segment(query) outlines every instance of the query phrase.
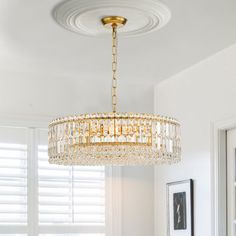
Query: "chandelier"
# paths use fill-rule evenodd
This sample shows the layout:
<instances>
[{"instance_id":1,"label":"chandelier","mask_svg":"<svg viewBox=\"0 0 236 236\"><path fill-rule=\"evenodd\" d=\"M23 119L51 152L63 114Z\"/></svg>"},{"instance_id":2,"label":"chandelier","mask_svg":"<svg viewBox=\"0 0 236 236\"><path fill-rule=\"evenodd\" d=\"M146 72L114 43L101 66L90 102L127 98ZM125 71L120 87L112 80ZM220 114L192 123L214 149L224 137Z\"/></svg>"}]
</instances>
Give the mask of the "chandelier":
<instances>
[{"instance_id":1,"label":"chandelier","mask_svg":"<svg viewBox=\"0 0 236 236\"><path fill-rule=\"evenodd\" d=\"M102 22L104 26L110 26L112 30L112 108L112 112L108 113L99 113L70 116L54 120L49 124L48 141L48 146L49 162L53 164L70 165L152 165L166 163L175 163L180 161L181 152L180 139L180 124L173 118L151 114L137 113L129 113L117 112L117 78L116 74L117 70L117 29L126 24L127 19L119 16L111 16L102 18Z\"/></svg>"}]
</instances>

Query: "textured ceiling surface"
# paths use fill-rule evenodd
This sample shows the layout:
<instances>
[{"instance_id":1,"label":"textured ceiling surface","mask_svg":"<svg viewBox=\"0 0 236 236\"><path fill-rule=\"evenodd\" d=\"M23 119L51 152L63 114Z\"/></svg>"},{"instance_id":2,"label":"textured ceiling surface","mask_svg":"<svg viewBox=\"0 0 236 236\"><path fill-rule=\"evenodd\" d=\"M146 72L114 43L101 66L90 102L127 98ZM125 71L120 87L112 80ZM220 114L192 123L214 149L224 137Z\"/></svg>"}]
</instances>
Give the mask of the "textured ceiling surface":
<instances>
[{"instance_id":1,"label":"textured ceiling surface","mask_svg":"<svg viewBox=\"0 0 236 236\"><path fill-rule=\"evenodd\" d=\"M51 14L53 7L61 1L55 0L46 1L34 0L0 0L0 84L2 89L0 96L1 101L0 108L2 113L14 113L52 116L95 111L110 111L111 55L110 36L95 38L82 36L65 30L55 23ZM119 38L119 78L120 110L141 111L152 111L153 105L153 85L183 70L225 48L236 42L236 0L166 0L161 1L168 6L172 13L172 18L168 25L154 33L135 38Z\"/></svg>"}]
</instances>

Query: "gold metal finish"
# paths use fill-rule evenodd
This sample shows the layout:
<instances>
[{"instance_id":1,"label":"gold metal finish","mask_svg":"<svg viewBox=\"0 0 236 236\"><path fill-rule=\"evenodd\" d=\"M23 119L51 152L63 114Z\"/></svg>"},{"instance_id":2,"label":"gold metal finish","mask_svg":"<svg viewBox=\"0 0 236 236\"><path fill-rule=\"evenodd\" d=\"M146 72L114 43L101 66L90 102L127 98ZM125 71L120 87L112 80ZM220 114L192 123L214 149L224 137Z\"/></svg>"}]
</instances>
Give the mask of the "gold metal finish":
<instances>
[{"instance_id":1,"label":"gold metal finish","mask_svg":"<svg viewBox=\"0 0 236 236\"><path fill-rule=\"evenodd\" d=\"M49 124L49 128L50 128L56 125L64 124L69 122L70 123L77 122L82 123L88 120L92 120L90 121L97 120L97 121L104 120L115 120L113 119L120 120L118 119L127 120L131 119L135 121L136 121L144 119L144 120L154 122L159 122L163 124L167 124L165 123L171 124L176 126L180 126L180 124L176 119L168 117L157 115L150 114L146 113L123 113L118 112L114 113L102 113L86 114L68 117L62 117L54 120Z\"/></svg>"},{"instance_id":2,"label":"gold metal finish","mask_svg":"<svg viewBox=\"0 0 236 236\"><path fill-rule=\"evenodd\" d=\"M142 146L152 146L152 143L150 142L146 143L132 142L100 142L98 143L90 143L74 144L70 145L73 146L85 147L94 146L101 146L105 145L112 146L120 146L118 145L127 146L125 145L129 146L133 146L137 145Z\"/></svg>"},{"instance_id":3,"label":"gold metal finish","mask_svg":"<svg viewBox=\"0 0 236 236\"><path fill-rule=\"evenodd\" d=\"M101 19L101 20L103 24L103 25L108 26L116 25L118 27L124 26L126 24L127 20L125 17L119 16L108 16Z\"/></svg>"},{"instance_id":4,"label":"gold metal finish","mask_svg":"<svg viewBox=\"0 0 236 236\"><path fill-rule=\"evenodd\" d=\"M116 75L117 67L117 26L118 25L114 24L112 26L112 108L114 113L116 112L117 100L117 79Z\"/></svg>"},{"instance_id":5,"label":"gold metal finish","mask_svg":"<svg viewBox=\"0 0 236 236\"><path fill-rule=\"evenodd\" d=\"M104 26L110 26L112 29L112 107L113 113L116 113L117 101L117 74L116 76L117 68L117 27L123 26L126 24L127 20L125 17L119 16L108 16L101 19L101 20Z\"/></svg>"}]
</instances>

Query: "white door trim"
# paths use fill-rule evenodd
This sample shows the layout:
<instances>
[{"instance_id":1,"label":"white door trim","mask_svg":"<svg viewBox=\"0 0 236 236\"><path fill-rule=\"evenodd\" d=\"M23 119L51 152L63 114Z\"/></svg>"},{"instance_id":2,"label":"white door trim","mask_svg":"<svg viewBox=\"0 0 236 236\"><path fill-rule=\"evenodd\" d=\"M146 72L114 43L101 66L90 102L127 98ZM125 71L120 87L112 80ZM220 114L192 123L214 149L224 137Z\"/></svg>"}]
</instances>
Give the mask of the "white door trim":
<instances>
[{"instance_id":1,"label":"white door trim","mask_svg":"<svg viewBox=\"0 0 236 236\"><path fill-rule=\"evenodd\" d=\"M236 117L229 119L212 123L211 126L211 183L212 197L211 195L212 203L211 207L212 211L212 236L227 236L227 221L226 223L227 216L227 212L226 183L226 147L226 131L233 128L236 128Z\"/></svg>"}]
</instances>

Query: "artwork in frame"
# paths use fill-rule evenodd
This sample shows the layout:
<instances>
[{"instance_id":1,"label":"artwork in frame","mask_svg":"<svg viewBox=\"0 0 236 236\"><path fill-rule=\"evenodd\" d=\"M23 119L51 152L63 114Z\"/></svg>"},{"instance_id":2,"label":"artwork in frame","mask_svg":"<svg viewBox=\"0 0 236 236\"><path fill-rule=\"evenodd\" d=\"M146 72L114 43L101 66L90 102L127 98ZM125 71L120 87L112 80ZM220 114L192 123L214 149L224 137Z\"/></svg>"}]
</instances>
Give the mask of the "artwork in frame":
<instances>
[{"instance_id":1,"label":"artwork in frame","mask_svg":"<svg viewBox=\"0 0 236 236\"><path fill-rule=\"evenodd\" d=\"M194 236L194 224L193 215L194 217L193 210L193 179L181 181L169 183L167 185L167 205L168 213L167 211L168 221L168 236Z\"/></svg>"}]
</instances>

